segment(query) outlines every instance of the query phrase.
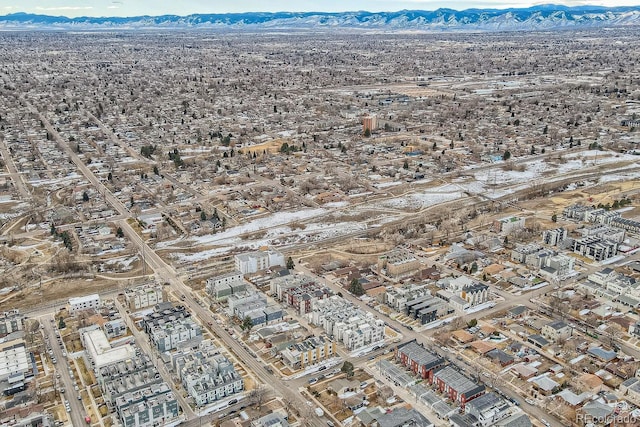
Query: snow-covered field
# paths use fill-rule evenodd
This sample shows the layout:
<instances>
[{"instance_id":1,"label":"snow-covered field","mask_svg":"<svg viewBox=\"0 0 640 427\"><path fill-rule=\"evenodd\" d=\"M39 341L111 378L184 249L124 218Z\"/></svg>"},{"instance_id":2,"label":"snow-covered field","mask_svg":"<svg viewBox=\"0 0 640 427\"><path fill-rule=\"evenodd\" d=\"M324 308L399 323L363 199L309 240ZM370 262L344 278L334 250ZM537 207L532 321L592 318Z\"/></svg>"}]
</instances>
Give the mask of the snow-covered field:
<instances>
[{"instance_id":1,"label":"snow-covered field","mask_svg":"<svg viewBox=\"0 0 640 427\"><path fill-rule=\"evenodd\" d=\"M280 212L251 221L241 225L229 228L223 232L194 237L190 240L194 242L194 245L211 245L218 244L223 245L240 241L239 235L249 233L262 231L271 228L297 221L307 220L311 218L327 214L329 210L322 208L309 209L292 212ZM161 249L173 246L181 240L174 240L172 241L162 242L157 245L157 249Z\"/></svg>"},{"instance_id":2,"label":"snow-covered field","mask_svg":"<svg viewBox=\"0 0 640 427\"><path fill-rule=\"evenodd\" d=\"M172 256L181 263L195 262L204 260L240 249L252 250L264 246L278 246L312 242L345 235L379 226L397 219L402 214L402 210L418 210L465 197L465 193L478 194L491 199L496 199L526 188L533 184L566 179L566 176L549 177L550 174L563 175L596 165L639 160L635 155L614 154L591 150L579 153L564 154L563 164L554 164L552 160L539 159L523 163L525 169L508 171L498 168L487 170L469 171L470 175L458 178L451 183L421 190L417 189L401 196L368 204L359 204L350 208L350 203L346 201L329 203L320 208L306 209L295 212L281 212L265 216L228 229L223 232L159 243L157 249L176 249ZM635 163L602 176L599 183L640 178L640 166ZM190 254L180 253L180 247L185 247L185 242L190 247L206 246L210 248ZM361 213L366 222L352 221L343 215ZM295 222L304 224L304 228L288 225ZM248 238L239 237L251 233L256 233ZM506 189L499 186L511 186Z\"/></svg>"},{"instance_id":3,"label":"snow-covered field","mask_svg":"<svg viewBox=\"0 0 640 427\"><path fill-rule=\"evenodd\" d=\"M461 198L463 194L459 191L453 191L449 192L445 191L439 191L436 189L431 189L426 192L420 192L398 197L374 204L370 207L377 208L413 209L422 209L434 205Z\"/></svg>"},{"instance_id":4,"label":"snow-covered field","mask_svg":"<svg viewBox=\"0 0 640 427\"><path fill-rule=\"evenodd\" d=\"M366 224L355 222L340 222L336 223L324 222L314 222L306 224L305 230L298 229L294 230L290 227L286 225L274 227L265 230L265 235L259 238L251 239L242 239L236 236L228 236L224 239L217 240L213 241L217 247L189 254L174 253L174 257L183 263L202 261L210 258L228 253L235 249L241 247L249 249L256 249L262 246L288 245L292 244L317 241L349 234L354 232L366 230L367 228ZM199 238L193 238L195 239L203 240Z\"/></svg>"}]
</instances>

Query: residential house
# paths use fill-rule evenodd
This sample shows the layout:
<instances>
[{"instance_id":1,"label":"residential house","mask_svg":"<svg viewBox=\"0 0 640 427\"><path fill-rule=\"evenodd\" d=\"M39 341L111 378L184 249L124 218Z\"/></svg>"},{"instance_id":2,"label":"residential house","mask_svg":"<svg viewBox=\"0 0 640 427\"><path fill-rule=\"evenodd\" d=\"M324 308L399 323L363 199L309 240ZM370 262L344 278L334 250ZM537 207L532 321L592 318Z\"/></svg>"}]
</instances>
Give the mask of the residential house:
<instances>
[{"instance_id":1,"label":"residential house","mask_svg":"<svg viewBox=\"0 0 640 427\"><path fill-rule=\"evenodd\" d=\"M545 338L555 342L560 339L566 339L572 336L573 328L566 323L562 321L552 321L542 327L541 333Z\"/></svg>"}]
</instances>

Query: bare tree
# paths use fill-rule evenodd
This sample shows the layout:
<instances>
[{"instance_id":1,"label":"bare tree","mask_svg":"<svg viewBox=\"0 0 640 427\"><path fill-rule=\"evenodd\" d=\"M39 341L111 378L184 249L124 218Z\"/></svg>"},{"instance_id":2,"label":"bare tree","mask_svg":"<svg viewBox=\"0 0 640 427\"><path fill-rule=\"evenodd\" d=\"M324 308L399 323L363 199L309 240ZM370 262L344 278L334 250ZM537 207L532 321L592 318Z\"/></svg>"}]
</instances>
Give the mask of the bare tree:
<instances>
[{"instance_id":1,"label":"bare tree","mask_svg":"<svg viewBox=\"0 0 640 427\"><path fill-rule=\"evenodd\" d=\"M257 385L254 389L250 391L249 396L250 401L257 406L258 409L260 409L265 400L268 393L268 389L263 385Z\"/></svg>"}]
</instances>

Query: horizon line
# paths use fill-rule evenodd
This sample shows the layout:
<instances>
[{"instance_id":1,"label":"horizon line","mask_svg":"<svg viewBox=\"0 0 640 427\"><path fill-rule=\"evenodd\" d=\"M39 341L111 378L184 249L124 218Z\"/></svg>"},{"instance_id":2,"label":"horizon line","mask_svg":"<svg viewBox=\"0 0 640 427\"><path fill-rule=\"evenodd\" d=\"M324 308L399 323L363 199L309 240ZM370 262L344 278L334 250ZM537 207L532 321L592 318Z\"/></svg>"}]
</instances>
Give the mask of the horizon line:
<instances>
[{"instance_id":1,"label":"horizon line","mask_svg":"<svg viewBox=\"0 0 640 427\"><path fill-rule=\"evenodd\" d=\"M592 4L587 4L570 6L562 4L550 3L545 3L526 7L473 7L462 9L458 9L443 7L435 9L402 9L372 12L368 10L330 11L290 11L284 10L272 12L264 11L224 12L201 12L182 15L176 14L165 14L151 15L153 14L120 16L114 15L93 16L87 15L72 17L65 15L52 15L44 13L36 13L19 11L0 15L0 18L20 15L43 16L57 18L65 18L70 20L81 19L102 19L115 18L124 19L148 17L161 17L165 16L178 17L185 17L203 15L233 15L256 14L272 15L279 14L320 14L329 15L333 14L366 13L376 14L385 13L414 12L435 12L443 10L458 12L477 11L493 11L528 10L549 7L553 7L567 9L585 9L589 8L606 9L635 8L640 8L640 3L636 5L616 6L607 6Z\"/></svg>"}]
</instances>

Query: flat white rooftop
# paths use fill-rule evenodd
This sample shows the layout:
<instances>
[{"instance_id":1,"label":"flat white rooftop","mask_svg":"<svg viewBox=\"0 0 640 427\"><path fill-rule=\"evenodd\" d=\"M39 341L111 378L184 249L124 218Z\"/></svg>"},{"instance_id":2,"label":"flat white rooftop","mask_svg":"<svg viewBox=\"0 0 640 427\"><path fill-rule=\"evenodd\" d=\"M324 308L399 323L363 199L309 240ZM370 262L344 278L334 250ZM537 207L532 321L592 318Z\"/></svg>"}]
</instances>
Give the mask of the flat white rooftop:
<instances>
[{"instance_id":1,"label":"flat white rooftop","mask_svg":"<svg viewBox=\"0 0 640 427\"><path fill-rule=\"evenodd\" d=\"M100 298L98 294L90 294L92 295L88 295L80 297L74 297L69 299L69 304L71 305L75 305L93 301L99 300Z\"/></svg>"},{"instance_id":2,"label":"flat white rooftop","mask_svg":"<svg viewBox=\"0 0 640 427\"><path fill-rule=\"evenodd\" d=\"M112 348L104 332L100 329L96 329L86 332L85 331L84 339L87 350L94 362L96 368L100 368L107 365L126 359L131 358L135 355L135 351L132 347L128 345Z\"/></svg>"}]
</instances>

